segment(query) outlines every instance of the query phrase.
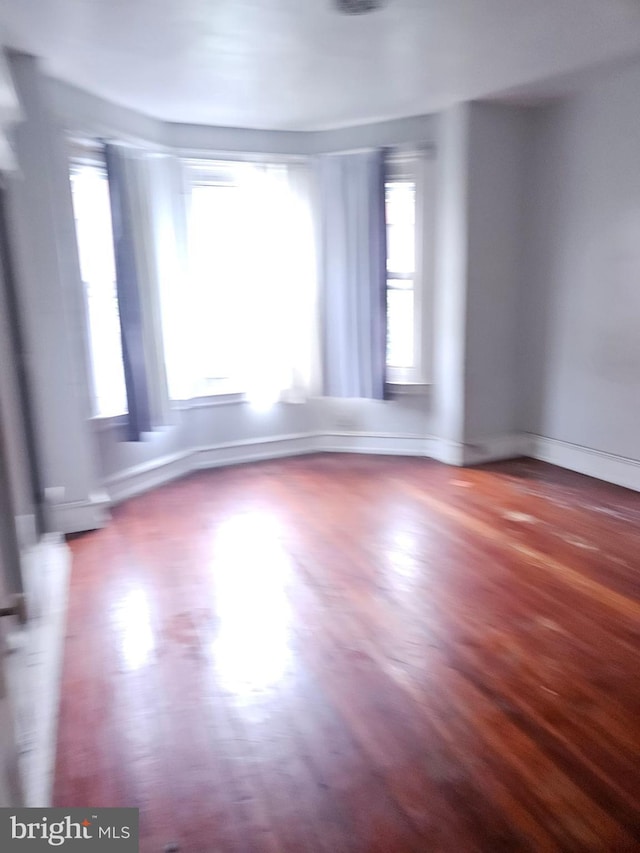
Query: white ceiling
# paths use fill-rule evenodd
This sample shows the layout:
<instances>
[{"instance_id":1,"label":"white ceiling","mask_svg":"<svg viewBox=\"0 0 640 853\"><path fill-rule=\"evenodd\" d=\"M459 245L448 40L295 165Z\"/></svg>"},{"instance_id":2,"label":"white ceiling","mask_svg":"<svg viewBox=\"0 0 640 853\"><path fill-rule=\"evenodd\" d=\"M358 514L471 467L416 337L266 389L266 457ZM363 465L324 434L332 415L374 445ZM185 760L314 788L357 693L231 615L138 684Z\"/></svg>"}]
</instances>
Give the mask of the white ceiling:
<instances>
[{"instance_id":1,"label":"white ceiling","mask_svg":"<svg viewBox=\"0 0 640 853\"><path fill-rule=\"evenodd\" d=\"M640 0L387 0L386 8L366 16L344 17L333 11L332 0L2 0L6 44L42 56L48 73L154 117L172 121L276 129L321 129L435 111L456 101L486 96L531 84L640 51ZM544 93L545 82L531 90Z\"/></svg>"}]
</instances>

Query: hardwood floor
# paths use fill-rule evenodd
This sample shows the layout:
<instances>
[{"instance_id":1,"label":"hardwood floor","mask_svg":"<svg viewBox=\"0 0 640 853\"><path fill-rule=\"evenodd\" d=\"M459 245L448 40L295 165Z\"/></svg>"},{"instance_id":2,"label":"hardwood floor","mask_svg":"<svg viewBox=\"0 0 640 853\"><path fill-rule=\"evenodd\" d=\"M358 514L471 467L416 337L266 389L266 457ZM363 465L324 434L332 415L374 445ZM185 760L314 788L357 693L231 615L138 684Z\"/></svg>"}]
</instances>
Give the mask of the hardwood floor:
<instances>
[{"instance_id":1,"label":"hardwood floor","mask_svg":"<svg viewBox=\"0 0 640 853\"><path fill-rule=\"evenodd\" d=\"M61 806L138 806L141 820L141 851L152 853L173 842L189 853L225 851L592 851L640 851L640 495L526 459L464 471L417 459L322 455L202 472L117 507L110 527L72 540L74 558L60 719L54 803Z\"/></svg>"}]
</instances>

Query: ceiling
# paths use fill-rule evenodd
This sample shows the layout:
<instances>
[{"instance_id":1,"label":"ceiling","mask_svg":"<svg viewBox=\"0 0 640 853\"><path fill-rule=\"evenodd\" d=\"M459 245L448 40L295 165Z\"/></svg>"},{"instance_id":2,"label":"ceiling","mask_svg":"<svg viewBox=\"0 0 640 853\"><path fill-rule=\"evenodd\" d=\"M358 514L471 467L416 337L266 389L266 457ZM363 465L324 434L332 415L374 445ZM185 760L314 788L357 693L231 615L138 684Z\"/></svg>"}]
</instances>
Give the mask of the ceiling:
<instances>
[{"instance_id":1,"label":"ceiling","mask_svg":"<svg viewBox=\"0 0 640 853\"><path fill-rule=\"evenodd\" d=\"M543 95L555 77L640 52L640 0L387 0L385 8L364 16L342 16L333 10L332 0L1 0L6 44L41 56L49 74L154 117L170 121L274 129L322 129L435 111L457 101L490 96L513 89Z\"/></svg>"}]
</instances>

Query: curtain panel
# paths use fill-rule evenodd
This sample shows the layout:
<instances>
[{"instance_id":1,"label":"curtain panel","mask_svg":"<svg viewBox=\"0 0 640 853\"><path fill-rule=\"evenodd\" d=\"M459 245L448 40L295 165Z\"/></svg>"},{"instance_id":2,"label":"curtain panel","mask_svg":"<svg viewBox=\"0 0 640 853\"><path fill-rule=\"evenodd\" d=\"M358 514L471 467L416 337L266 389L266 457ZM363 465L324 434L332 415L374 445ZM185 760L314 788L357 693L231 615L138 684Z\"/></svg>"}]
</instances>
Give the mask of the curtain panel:
<instances>
[{"instance_id":1,"label":"curtain panel","mask_svg":"<svg viewBox=\"0 0 640 853\"><path fill-rule=\"evenodd\" d=\"M386 255L385 188L385 156L382 150L323 155L319 162L322 251L323 300L322 309L324 395L334 397L384 399L386 366Z\"/></svg>"},{"instance_id":2,"label":"curtain panel","mask_svg":"<svg viewBox=\"0 0 640 853\"><path fill-rule=\"evenodd\" d=\"M151 191L151 160L141 152L123 145L109 143L104 147L110 197L123 361L128 407L128 441L138 441L155 426L167 420L167 397L158 291L157 231Z\"/></svg>"}]
</instances>

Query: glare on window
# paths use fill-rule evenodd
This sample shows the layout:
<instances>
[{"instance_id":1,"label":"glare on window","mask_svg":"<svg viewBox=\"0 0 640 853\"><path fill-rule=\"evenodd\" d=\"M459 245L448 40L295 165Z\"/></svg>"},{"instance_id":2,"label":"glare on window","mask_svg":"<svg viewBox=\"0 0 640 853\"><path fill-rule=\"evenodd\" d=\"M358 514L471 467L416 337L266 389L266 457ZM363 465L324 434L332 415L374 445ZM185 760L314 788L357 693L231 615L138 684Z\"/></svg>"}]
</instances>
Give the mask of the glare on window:
<instances>
[{"instance_id":1,"label":"glare on window","mask_svg":"<svg viewBox=\"0 0 640 853\"><path fill-rule=\"evenodd\" d=\"M414 181L405 180L387 181L386 188L387 255L387 366L395 368L412 368L415 363L415 337L414 324L415 300L414 296L415 274L415 220L416 190Z\"/></svg>"},{"instance_id":2,"label":"glare on window","mask_svg":"<svg viewBox=\"0 0 640 853\"><path fill-rule=\"evenodd\" d=\"M89 350L95 414L99 416L113 416L125 413L127 408L118 304L108 181L105 170L98 165L77 165L72 168L71 181L79 259L87 307Z\"/></svg>"}]
</instances>

